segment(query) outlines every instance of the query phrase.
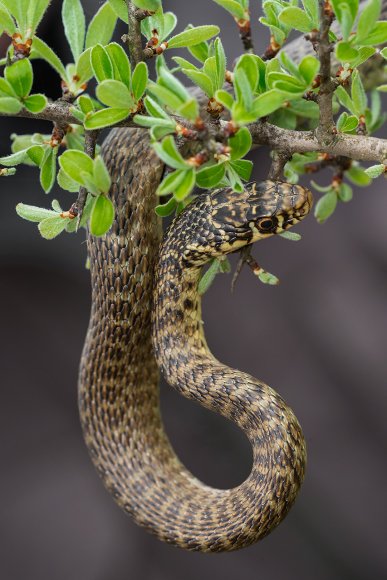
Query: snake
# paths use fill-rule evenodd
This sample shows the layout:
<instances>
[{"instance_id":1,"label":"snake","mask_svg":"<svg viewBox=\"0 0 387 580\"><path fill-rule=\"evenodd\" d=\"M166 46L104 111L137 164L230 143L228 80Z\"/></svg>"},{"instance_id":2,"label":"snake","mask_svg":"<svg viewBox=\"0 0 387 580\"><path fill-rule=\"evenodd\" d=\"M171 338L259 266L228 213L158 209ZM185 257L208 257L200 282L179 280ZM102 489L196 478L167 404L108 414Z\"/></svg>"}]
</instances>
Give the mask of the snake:
<instances>
[{"instance_id":1,"label":"snake","mask_svg":"<svg viewBox=\"0 0 387 580\"><path fill-rule=\"evenodd\" d=\"M312 205L312 196L308 188L279 181L250 182L240 194L228 188L201 193L175 218L163 237L161 223L154 210L157 188L163 176L164 166L152 148L146 130L133 128L114 128L104 141L101 151L112 180L110 195L116 213L110 232L102 237L87 236L92 291L90 320L80 364L79 381L79 409L84 438L92 460L105 486L119 506L141 526L165 542L190 551L207 552L231 551L248 546L265 537L282 521L293 504L304 479L306 460L305 440L297 418L278 393L256 378L220 363L210 352L204 334L198 285L204 265L261 240L285 231L306 217ZM247 480L232 489L215 489L198 480L179 460L167 436L160 413L159 394L160 370L171 386L184 396L234 422L247 436L253 449L253 465Z\"/></svg>"}]
</instances>

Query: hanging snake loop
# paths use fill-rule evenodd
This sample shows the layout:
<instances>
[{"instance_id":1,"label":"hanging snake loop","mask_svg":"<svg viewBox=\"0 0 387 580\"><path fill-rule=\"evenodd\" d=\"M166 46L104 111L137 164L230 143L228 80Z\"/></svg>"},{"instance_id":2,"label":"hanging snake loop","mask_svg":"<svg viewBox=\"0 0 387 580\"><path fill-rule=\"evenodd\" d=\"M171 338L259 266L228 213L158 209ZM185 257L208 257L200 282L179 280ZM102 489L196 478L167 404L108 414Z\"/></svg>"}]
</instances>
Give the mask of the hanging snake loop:
<instances>
[{"instance_id":1,"label":"hanging snake loop","mask_svg":"<svg viewBox=\"0 0 387 580\"><path fill-rule=\"evenodd\" d=\"M197 288L202 266L211 260L288 229L307 215L312 203L310 191L300 186L270 181L248 184L241 195L226 188L198 196L175 220L169 229L160 248L160 225L154 212L155 192L163 170L161 163L149 146L148 138L142 130L119 129L112 131L103 147L103 154L112 178L111 194L116 213L111 231L102 238L88 237L92 283L92 312L81 363L79 392L80 412L86 441L93 460L106 486L120 506L140 524L163 540L186 549L206 552L229 551L249 545L268 534L287 514L303 481L306 455L302 431L292 411L275 391L247 374L231 369L217 361L209 351L202 331L200 301ZM160 415L157 364L172 386L185 396L232 420L246 433L253 447L253 466L250 476L238 487L228 490L213 489L196 479L178 460L165 433Z\"/></svg>"}]
</instances>

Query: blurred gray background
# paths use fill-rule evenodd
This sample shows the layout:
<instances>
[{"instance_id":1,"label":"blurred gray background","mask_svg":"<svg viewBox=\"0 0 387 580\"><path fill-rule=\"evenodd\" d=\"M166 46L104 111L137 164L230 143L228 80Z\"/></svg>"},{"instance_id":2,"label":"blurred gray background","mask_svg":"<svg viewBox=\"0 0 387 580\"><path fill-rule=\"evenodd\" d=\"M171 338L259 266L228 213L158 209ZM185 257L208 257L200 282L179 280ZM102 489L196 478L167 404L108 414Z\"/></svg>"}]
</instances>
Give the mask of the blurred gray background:
<instances>
[{"instance_id":1,"label":"blurred gray background","mask_svg":"<svg viewBox=\"0 0 387 580\"><path fill-rule=\"evenodd\" d=\"M247 270L243 273L233 296L230 292L230 275L219 278L204 300L204 319L209 345L220 361L249 372L275 387L294 409L302 425L308 445L309 460L306 480L296 504L283 524L263 542L237 553L214 555L185 553L161 543L139 528L118 509L101 484L87 455L78 419L76 388L78 363L87 326L90 304L89 273L84 267L86 256L84 235L63 235L53 242L42 241L34 225L20 220L13 209L18 201L48 207L53 196L70 206L73 196L56 190L48 198L39 188L36 168L20 168L15 177L1 180L0 279L2 393L0 411L1 504L0 511L0 577L5 580L181 580L242 578L304 580L381 580L387 577L386 534L386 348L387 336L386 293L387 273L386 182L380 178L369 189L357 190L353 202L341 205L325 226L319 226L311 217L297 228L304 239L296 244L279 238L257 245L254 252L261 264L282 278L279 288L263 287ZM226 421L179 397L172 389L162 385L162 405L165 424L179 455L196 475L216 487L237 485L250 471L251 451L243 435ZM180 16L179 30L189 22L196 24L216 23L221 26L230 61L241 51L234 21L221 8L208 0L189 2L164 2ZM64 58L68 57L59 16L61 1L55 0L40 33ZM50 131L49 124L1 119L1 155L8 153L10 132ZM36 89L44 87L51 97L59 96L57 80L47 65L36 65ZM266 178L269 152L262 149L254 153L256 178ZM256 25L255 40L258 54L264 50L268 37L265 29ZM95 10L93 1L84 4L89 19Z\"/></svg>"}]
</instances>

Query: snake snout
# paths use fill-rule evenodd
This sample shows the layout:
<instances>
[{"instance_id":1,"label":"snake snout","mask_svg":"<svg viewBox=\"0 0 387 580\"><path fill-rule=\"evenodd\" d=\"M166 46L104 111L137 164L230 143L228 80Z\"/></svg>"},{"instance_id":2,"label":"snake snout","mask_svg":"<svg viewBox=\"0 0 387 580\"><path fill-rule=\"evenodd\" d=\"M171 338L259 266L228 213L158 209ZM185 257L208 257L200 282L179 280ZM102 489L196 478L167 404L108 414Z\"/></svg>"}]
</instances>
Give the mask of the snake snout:
<instances>
[{"instance_id":1,"label":"snake snout","mask_svg":"<svg viewBox=\"0 0 387 580\"><path fill-rule=\"evenodd\" d=\"M276 212L281 224L282 229L286 229L290 227L305 218L311 210L313 203L313 198L312 193L308 188L298 185L293 185L287 184L282 189L281 193L278 199L277 211Z\"/></svg>"}]
</instances>

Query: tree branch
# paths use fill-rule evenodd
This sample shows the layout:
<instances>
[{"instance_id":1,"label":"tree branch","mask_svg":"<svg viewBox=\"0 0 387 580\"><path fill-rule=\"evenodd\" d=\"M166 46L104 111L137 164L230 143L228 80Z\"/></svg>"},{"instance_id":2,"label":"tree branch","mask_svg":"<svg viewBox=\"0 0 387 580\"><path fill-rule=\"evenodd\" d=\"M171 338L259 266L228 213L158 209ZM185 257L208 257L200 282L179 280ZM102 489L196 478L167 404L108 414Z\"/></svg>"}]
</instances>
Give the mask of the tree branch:
<instances>
[{"instance_id":1,"label":"tree branch","mask_svg":"<svg viewBox=\"0 0 387 580\"><path fill-rule=\"evenodd\" d=\"M131 0L126 0L128 11L128 31L126 38L132 69L141 61L144 60L144 55L142 46L141 29L141 23L138 17L138 10Z\"/></svg>"},{"instance_id":2,"label":"tree branch","mask_svg":"<svg viewBox=\"0 0 387 580\"><path fill-rule=\"evenodd\" d=\"M334 126L332 103L332 96L336 87L331 78L331 53L332 47L329 38L329 31L334 15L329 0L319 0L320 20L320 28L318 44L318 55L320 63L320 71L321 83L318 98L318 102L320 110L320 117L319 126L317 130L317 136L322 141L329 141L332 137L332 130Z\"/></svg>"},{"instance_id":3,"label":"tree branch","mask_svg":"<svg viewBox=\"0 0 387 580\"><path fill-rule=\"evenodd\" d=\"M40 113L32 113L26 109L22 109L18 114L9 114L0 112L0 116L5 116L15 118L29 118L31 119L48 121L62 125L74 124L81 125L82 123L75 117L71 114L70 109L71 105L62 100L58 100L47 104L49 105Z\"/></svg>"},{"instance_id":4,"label":"tree branch","mask_svg":"<svg viewBox=\"0 0 387 580\"><path fill-rule=\"evenodd\" d=\"M318 139L315 131L300 131L284 129L262 121L258 121L248 126L255 145L267 145L272 149L291 155L297 152L301 153L310 152L324 152L348 157L352 159L374 161L385 163L387 159L387 139L354 135L340 134L333 136L327 144ZM69 106L61 101L48 104L45 110L38 114L33 114L24 109L17 114L11 115L0 114L0 116L9 116L23 118L30 118L66 124L74 124L81 125L82 123L69 112ZM130 127L139 128L130 116L129 118L114 126L121 127ZM220 121L222 130L227 125L228 121ZM185 125L185 121L176 117L176 122Z\"/></svg>"},{"instance_id":5,"label":"tree branch","mask_svg":"<svg viewBox=\"0 0 387 580\"><path fill-rule=\"evenodd\" d=\"M248 126L253 139L253 143L257 145L267 145L272 149L285 152L290 155L294 153L323 152L347 157L357 160L386 162L387 158L387 140L379 138L345 134L338 134L328 143L323 143L318 139L315 131L300 131L283 129L269 123L261 122L257 122Z\"/></svg>"}]
</instances>

